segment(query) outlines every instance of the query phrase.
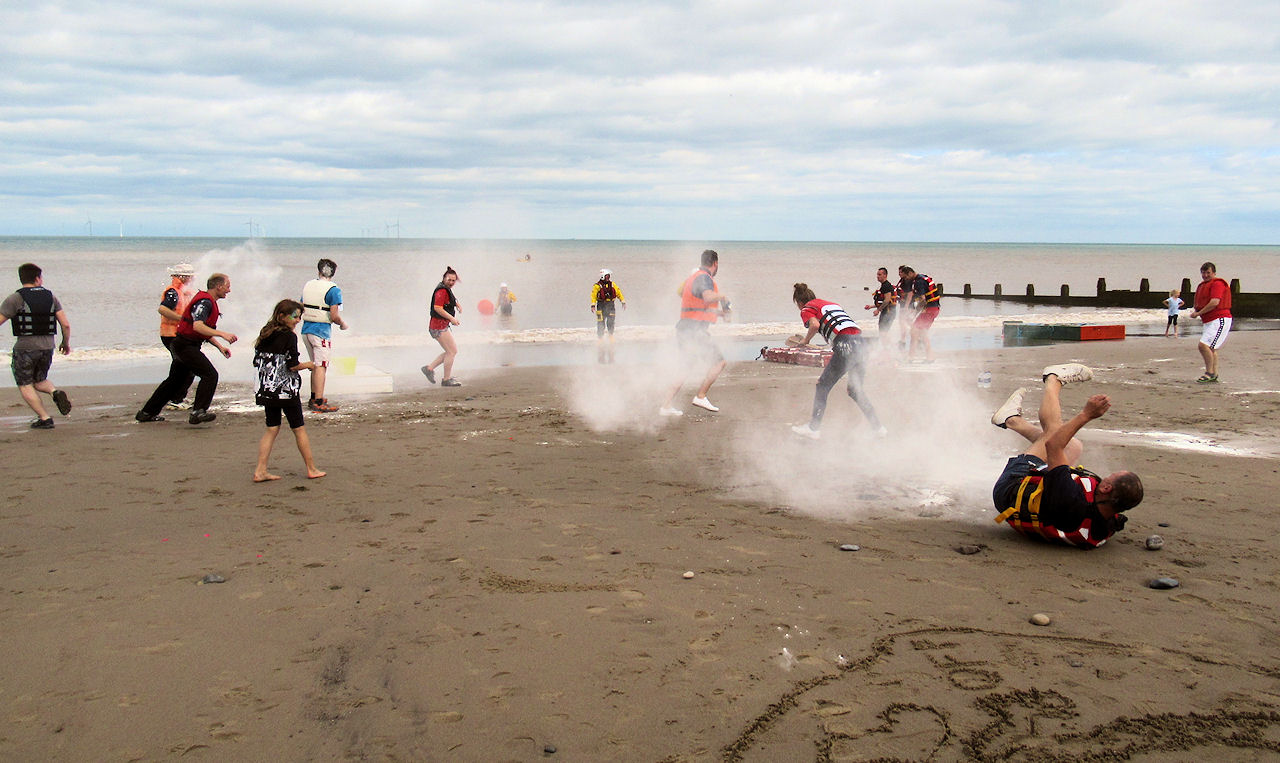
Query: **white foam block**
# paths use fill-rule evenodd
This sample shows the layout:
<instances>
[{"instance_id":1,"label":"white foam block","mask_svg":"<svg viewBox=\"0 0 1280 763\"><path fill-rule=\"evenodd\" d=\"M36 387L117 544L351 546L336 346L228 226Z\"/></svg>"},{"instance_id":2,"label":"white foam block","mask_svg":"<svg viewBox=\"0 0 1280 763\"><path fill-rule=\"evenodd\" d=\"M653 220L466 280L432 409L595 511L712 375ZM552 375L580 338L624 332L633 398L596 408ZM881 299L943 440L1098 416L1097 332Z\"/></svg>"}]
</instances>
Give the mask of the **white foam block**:
<instances>
[{"instance_id":1,"label":"white foam block","mask_svg":"<svg viewBox=\"0 0 1280 763\"><path fill-rule=\"evenodd\" d=\"M335 373L332 367L326 376L325 389L326 397L340 395L378 393L388 393L393 392L393 378L391 374L375 367L364 365L358 365L354 374L347 374Z\"/></svg>"}]
</instances>

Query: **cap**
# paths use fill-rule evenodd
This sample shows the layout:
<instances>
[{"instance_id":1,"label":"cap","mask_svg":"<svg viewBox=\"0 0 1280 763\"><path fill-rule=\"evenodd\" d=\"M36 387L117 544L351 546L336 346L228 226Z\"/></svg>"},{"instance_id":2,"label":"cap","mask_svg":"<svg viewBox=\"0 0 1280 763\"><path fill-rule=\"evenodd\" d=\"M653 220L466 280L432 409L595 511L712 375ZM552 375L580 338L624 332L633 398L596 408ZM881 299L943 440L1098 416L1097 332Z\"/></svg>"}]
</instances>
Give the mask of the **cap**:
<instances>
[{"instance_id":1,"label":"cap","mask_svg":"<svg viewBox=\"0 0 1280 763\"><path fill-rule=\"evenodd\" d=\"M179 263L172 266L168 269L168 273L173 276L194 276L195 272L193 266L188 263Z\"/></svg>"},{"instance_id":2,"label":"cap","mask_svg":"<svg viewBox=\"0 0 1280 763\"><path fill-rule=\"evenodd\" d=\"M602 268L599 273L600 279L611 275L611 271L607 268Z\"/></svg>"}]
</instances>

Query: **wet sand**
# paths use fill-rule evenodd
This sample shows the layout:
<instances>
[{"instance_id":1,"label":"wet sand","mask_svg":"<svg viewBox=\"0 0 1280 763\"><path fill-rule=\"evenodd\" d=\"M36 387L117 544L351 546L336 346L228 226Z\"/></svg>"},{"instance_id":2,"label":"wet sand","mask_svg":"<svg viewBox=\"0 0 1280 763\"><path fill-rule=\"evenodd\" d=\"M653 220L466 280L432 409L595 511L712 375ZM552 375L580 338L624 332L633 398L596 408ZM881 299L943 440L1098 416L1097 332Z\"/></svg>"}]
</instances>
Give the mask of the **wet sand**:
<instances>
[{"instance_id":1,"label":"wet sand","mask_svg":"<svg viewBox=\"0 0 1280 763\"><path fill-rule=\"evenodd\" d=\"M680 420L658 420L653 388L635 366L513 369L471 378L454 391L403 378L393 396L347 401L339 414L307 417L322 480L306 481L291 435L281 432L271 463L279 482L250 482L262 422L242 384L220 390L214 425L136 424L131 418L149 388L71 388L76 409L51 432L29 432L16 391L0 401L0 438L9 497L0 513L0 637L6 645L0 758L8 760L523 760L1096 759L1104 753L1151 759L1251 760L1280 753L1280 647L1276 584L1280 332L1236 332L1225 350L1220 385L1194 385L1200 367L1193 337L948 353L932 366L876 364L867 383L891 436L873 441L841 390L833 393L822 442L797 441L786 427L805 420L818 370L763 363L733 364L712 391L719 415L690 407ZM1073 411L1094 391L1112 395L1114 410L1085 431L1085 464L1098 471L1127 467L1144 476L1148 498L1117 537L1096 552L1035 544L992 522L989 487L1019 441L985 420L1017 384L1034 384L1043 364L1076 359L1098 367L1096 381L1067 388L1063 401ZM1172 592L1148 589L1146 581L1164 575L1182 581ZM994 387L975 388L979 370L992 370ZM1167 542L1159 552L1142 545L1155 532ZM1035 612L1051 616L1048 627L1027 622Z\"/></svg>"}]
</instances>

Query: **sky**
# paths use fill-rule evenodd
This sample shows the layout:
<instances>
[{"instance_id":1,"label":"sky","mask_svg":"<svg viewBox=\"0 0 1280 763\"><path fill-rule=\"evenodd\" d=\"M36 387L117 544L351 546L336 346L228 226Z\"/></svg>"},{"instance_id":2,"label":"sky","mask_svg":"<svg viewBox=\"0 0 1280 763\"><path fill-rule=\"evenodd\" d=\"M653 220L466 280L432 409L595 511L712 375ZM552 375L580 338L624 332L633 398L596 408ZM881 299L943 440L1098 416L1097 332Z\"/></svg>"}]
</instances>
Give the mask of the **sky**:
<instances>
[{"instance_id":1,"label":"sky","mask_svg":"<svg viewBox=\"0 0 1280 763\"><path fill-rule=\"evenodd\" d=\"M1274 0L991 1L626 1L240 0L32 1L0 5L0 235L158 235L888 241L963 241L1276 244L1280 242L1280 20Z\"/></svg>"}]
</instances>

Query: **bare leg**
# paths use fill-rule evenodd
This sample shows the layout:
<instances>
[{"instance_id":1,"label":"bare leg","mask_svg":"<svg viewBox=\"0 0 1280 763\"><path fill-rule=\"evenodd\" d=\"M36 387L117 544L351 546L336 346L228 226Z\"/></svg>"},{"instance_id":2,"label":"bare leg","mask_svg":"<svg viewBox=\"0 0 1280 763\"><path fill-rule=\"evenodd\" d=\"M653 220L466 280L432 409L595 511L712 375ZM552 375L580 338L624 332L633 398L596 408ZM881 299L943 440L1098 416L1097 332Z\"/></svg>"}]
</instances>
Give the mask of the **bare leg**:
<instances>
[{"instance_id":1,"label":"bare leg","mask_svg":"<svg viewBox=\"0 0 1280 763\"><path fill-rule=\"evenodd\" d=\"M452 378L452 369L454 361L458 352L456 341L450 331L446 331L441 334L438 340L445 352L429 365L433 368L438 365L443 365L443 373L442 380Z\"/></svg>"},{"instance_id":2,"label":"bare leg","mask_svg":"<svg viewBox=\"0 0 1280 763\"><path fill-rule=\"evenodd\" d=\"M1024 453L1047 460L1046 439L1062 426L1060 394L1063 385L1057 376L1051 374L1044 382L1044 394L1039 409L1040 433ZM1064 455L1068 463L1078 463L1083 450L1083 444L1075 437L1064 448ZM1025 437L1028 433L1023 431L1023 426L1029 431L1036 429L1019 416L1006 421L1007 428L1012 429Z\"/></svg>"},{"instance_id":3,"label":"bare leg","mask_svg":"<svg viewBox=\"0 0 1280 763\"><path fill-rule=\"evenodd\" d=\"M49 417L37 393L38 385L24 385L18 388L23 399L39 419L43 420ZM52 384L47 392L52 393Z\"/></svg>"},{"instance_id":4,"label":"bare leg","mask_svg":"<svg viewBox=\"0 0 1280 763\"><path fill-rule=\"evenodd\" d=\"M698 397L705 398L714 383L727 364L725 360L721 360L708 371L698 392Z\"/></svg>"},{"instance_id":5,"label":"bare leg","mask_svg":"<svg viewBox=\"0 0 1280 763\"><path fill-rule=\"evenodd\" d=\"M281 479L278 475L268 473L267 462L275 440L280 430L279 426L274 427L267 427L259 442L258 459L253 478L254 482L262 482Z\"/></svg>"},{"instance_id":6,"label":"bare leg","mask_svg":"<svg viewBox=\"0 0 1280 763\"><path fill-rule=\"evenodd\" d=\"M324 397L327 368L322 366L316 366L311 373L311 389L312 397L317 400L323 400Z\"/></svg>"},{"instance_id":7,"label":"bare leg","mask_svg":"<svg viewBox=\"0 0 1280 763\"><path fill-rule=\"evenodd\" d=\"M1216 375L1217 371L1217 352L1202 342L1199 342L1198 349L1204 362L1206 375Z\"/></svg>"},{"instance_id":8,"label":"bare leg","mask_svg":"<svg viewBox=\"0 0 1280 763\"><path fill-rule=\"evenodd\" d=\"M292 429L296 440L298 449L304 461L304 464L307 470L307 475L309 479L315 479L325 476L326 472L320 470L315 466L309 441L309 437L305 430L305 426Z\"/></svg>"}]
</instances>

